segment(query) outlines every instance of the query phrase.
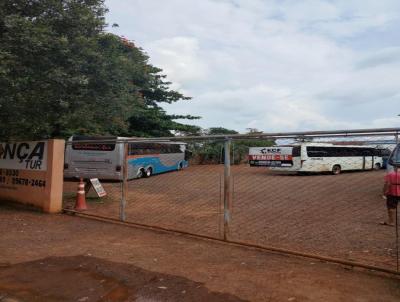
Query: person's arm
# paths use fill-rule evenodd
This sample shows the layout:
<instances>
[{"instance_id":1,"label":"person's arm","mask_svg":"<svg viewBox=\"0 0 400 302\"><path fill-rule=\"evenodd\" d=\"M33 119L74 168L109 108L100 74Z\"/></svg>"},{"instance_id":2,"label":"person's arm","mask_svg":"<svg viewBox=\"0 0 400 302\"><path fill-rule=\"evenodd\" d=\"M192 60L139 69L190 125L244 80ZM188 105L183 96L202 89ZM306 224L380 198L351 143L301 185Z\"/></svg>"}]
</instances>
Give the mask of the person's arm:
<instances>
[{"instance_id":1,"label":"person's arm","mask_svg":"<svg viewBox=\"0 0 400 302\"><path fill-rule=\"evenodd\" d=\"M384 179L384 183L382 192L382 196L385 200L386 199L386 195L389 188L389 182L388 175L386 175Z\"/></svg>"}]
</instances>

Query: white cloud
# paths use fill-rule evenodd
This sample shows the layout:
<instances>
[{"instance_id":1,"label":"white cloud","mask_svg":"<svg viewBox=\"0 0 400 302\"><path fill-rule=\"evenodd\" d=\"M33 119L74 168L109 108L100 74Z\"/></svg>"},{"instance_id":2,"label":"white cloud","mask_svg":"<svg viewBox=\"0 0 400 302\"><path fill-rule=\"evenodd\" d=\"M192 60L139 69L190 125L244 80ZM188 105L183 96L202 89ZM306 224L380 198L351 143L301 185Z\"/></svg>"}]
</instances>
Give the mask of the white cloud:
<instances>
[{"instance_id":1,"label":"white cloud","mask_svg":"<svg viewBox=\"0 0 400 302\"><path fill-rule=\"evenodd\" d=\"M378 1L374 0L354 0L350 1L346 0L326 1L306 0L304 1L277 1L275 7L280 13L281 18L288 23L293 24L297 27L308 32L315 32L337 37L350 37L367 31L373 29L386 27L394 20L399 19L399 2L395 0Z\"/></svg>"},{"instance_id":2,"label":"white cloud","mask_svg":"<svg viewBox=\"0 0 400 302\"><path fill-rule=\"evenodd\" d=\"M220 0L189 1L185 0L153 1L107 0L106 5L110 7L109 23L116 22L121 26L112 30L134 40L147 51L153 64L162 68L177 89L194 98L190 102L179 102L165 107L171 113L199 115L204 119L195 122L204 127L221 126L243 131L248 127L254 127L264 131L307 130L368 127L380 125L395 126L400 124L393 111L386 108L400 108L400 55L400 42L390 36L400 25L400 1L396 0L338 0L334 1L312 0L304 1ZM362 48L353 46L361 37L367 46ZM379 45L384 38L385 45Z\"/></svg>"},{"instance_id":3,"label":"white cloud","mask_svg":"<svg viewBox=\"0 0 400 302\"><path fill-rule=\"evenodd\" d=\"M207 76L208 70L207 65L199 55L199 47L197 39L186 37L172 37L174 38L169 38L153 41L145 45L145 48L152 54L151 58L151 62L155 61L157 65L163 68L164 72L173 83L174 84L170 87L174 89L184 88L182 84L188 84L194 81L201 81Z\"/></svg>"},{"instance_id":4,"label":"white cloud","mask_svg":"<svg viewBox=\"0 0 400 302\"><path fill-rule=\"evenodd\" d=\"M399 64L400 62L400 47L391 47L389 48L385 48L363 55L356 63L357 67L361 69L366 68L376 67L385 64L390 65Z\"/></svg>"},{"instance_id":5,"label":"white cloud","mask_svg":"<svg viewBox=\"0 0 400 302\"><path fill-rule=\"evenodd\" d=\"M371 126L374 127L378 128L389 127L393 127L393 125L399 125L400 123L400 117L391 117L387 118L379 118L372 121Z\"/></svg>"}]
</instances>

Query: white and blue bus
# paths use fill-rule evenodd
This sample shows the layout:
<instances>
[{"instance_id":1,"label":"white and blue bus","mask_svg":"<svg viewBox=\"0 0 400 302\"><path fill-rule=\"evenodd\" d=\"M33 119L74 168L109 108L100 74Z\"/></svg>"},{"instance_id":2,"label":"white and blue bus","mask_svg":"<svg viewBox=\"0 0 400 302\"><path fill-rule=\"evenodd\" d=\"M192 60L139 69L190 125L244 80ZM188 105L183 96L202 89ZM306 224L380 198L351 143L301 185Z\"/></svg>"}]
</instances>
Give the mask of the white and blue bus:
<instances>
[{"instance_id":1,"label":"white and blue bus","mask_svg":"<svg viewBox=\"0 0 400 302\"><path fill-rule=\"evenodd\" d=\"M65 151L64 178L85 178L83 179L96 178L106 180L123 180L123 175L124 145L123 141L129 139L121 137L100 137L74 136L69 139ZM188 159L189 153L186 149L186 144L181 142L161 141L151 141L139 142L129 141L125 143L128 145L127 163L128 169L128 179L147 177L156 174L182 169L188 166ZM120 142L108 142L113 140L117 140Z\"/></svg>"},{"instance_id":2,"label":"white and blue bus","mask_svg":"<svg viewBox=\"0 0 400 302\"><path fill-rule=\"evenodd\" d=\"M330 172L336 175L341 173L341 171L352 170L377 170L381 169L383 165L382 154L377 148L365 146L356 146L347 145L341 146L328 143L312 143L305 142L292 145L267 147L251 147L249 150L249 162L250 166L263 166L267 167L271 170L293 172Z\"/></svg>"}]
</instances>

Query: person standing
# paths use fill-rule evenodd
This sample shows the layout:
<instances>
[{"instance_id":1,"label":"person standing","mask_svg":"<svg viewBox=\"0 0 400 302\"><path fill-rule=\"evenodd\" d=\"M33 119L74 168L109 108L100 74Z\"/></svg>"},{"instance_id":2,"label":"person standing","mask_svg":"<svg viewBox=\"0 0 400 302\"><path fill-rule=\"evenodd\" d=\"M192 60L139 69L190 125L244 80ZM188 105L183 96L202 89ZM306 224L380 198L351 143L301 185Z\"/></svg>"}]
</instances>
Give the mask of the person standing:
<instances>
[{"instance_id":1,"label":"person standing","mask_svg":"<svg viewBox=\"0 0 400 302\"><path fill-rule=\"evenodd\" d=\"M398 167L394 167L394 169L388 173L385 177L385 181L383 189L383 197L386 201L388 217L387 221L381 222L382 225L394 226L396 220L397 210L397 206L400 200L400 170Z\"/></svg>"}]
</instances>

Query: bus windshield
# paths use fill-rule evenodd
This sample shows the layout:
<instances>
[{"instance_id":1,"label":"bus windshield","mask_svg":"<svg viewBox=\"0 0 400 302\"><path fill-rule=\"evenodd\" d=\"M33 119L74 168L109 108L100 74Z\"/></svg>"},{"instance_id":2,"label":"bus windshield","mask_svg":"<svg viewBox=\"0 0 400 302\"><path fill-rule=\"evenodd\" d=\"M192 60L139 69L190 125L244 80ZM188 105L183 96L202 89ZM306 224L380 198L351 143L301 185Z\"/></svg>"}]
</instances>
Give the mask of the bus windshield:
<instances>
[{"instance_id":1,"label":"bus windshield","mask_svg":"<svg viewBox=\"0 0 400 302\"><path fill-rule=\"evenodd\" d=\"M400 166L400 143L393 151L389 160L389 162L391 165Z\"/></svg>"},{"instance_id":2,"label":"bus windshield","mask_svg":"<svg viewBox=\"0 0 400 302\"><path fill-rule=\"evenodd\" d=\"M80 141L92 141L90 140L96 141L96 140L100 142L96 143L73 143L72 145L72 149L75 150L96 151L113 151L115 148L115 143L101 143L101 140L114 140L117 138L115 137L101 137L79 136L74 136L72 139L73 142Z\"/></svg>"}]
</instances>

